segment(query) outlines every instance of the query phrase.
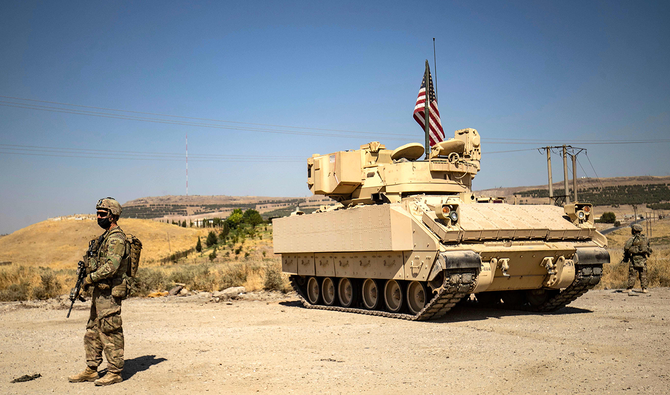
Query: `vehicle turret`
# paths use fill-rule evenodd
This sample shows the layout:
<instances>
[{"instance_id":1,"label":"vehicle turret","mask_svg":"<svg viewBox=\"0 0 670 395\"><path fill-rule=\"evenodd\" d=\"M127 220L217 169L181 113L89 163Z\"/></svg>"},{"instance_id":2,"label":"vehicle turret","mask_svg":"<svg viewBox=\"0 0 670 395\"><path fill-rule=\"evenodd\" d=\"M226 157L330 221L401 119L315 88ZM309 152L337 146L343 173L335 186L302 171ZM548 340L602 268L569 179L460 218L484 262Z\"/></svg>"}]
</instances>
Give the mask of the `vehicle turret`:
<instances>
[{"instance_id":1,"label":"vehicle turret","mask_svg":"<svg viewBox=\"0 0 670 395\"><path fill-rule=\"evenodd\" d=\"M433 146L428 158L420 159L424 154L424 147L417 143L406 144L393 150L386 149L385 145L375 141L360 146L359 150L341 151L325 155L316 154L308 159L308 186L312 193L328 196L346 206L357 204L391 203L398 202L404 197L418 194L441 195L454 195L471 192L472 181L479 170L481 154L480 137L476 130L468 128L456 131L454 137Z\"/></svg>"}]
</instances>

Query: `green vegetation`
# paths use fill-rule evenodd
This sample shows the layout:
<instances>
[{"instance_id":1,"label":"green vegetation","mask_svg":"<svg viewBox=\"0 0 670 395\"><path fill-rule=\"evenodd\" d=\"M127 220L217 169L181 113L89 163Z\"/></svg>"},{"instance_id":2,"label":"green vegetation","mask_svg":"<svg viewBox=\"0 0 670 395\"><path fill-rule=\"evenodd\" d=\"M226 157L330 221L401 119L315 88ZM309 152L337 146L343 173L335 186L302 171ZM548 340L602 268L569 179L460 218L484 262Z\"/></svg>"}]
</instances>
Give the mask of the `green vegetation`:
<instances>
[{"instance_id":1,"label":"green vegetation","mask_svg":"<svg viewBox=\"0 0 670 395\"><path fill-rule=\"evenodd\" d=\"M594 187L583 189L579 189L578 193L580 201L587 202L600 206L609 205L642 205L646 204L648 208L657 209L652 205L664 204L666 209L670 209L670 203L663 203L670 201L670 186L667 184L648 184L644 185L624 185L601 187ZM548 189L534 189L520 192L516 194L521 197L548 198Z\"/></svg>"},{"instance_id":2,"label":"green vegetation","mask_svg":"<svg viewBox=\"0 0 670 395\"><path fill-rule=\"evenodd\" d=\"M653 203L647 205L648 208L654 210L670 210L670 203Z\"/></svg>"},{"instance_id":3,"label":"green vegetation","mask_svg":"<svg viewBox=\"0 0 670 395\"><path fill-rule=\"evenodd\" d=\"M206 242L205 242L208 248L214 246L216 243L217 245L217 238L216 234L212 231L210 231L206 240Z\"/></svg>"},{"instance_id":4,"label":"green vegetation","mask_svg":"<svg viewBox=\"0 0 670 395\"><path fill-rule=\"evenodd\" d=\"M271 218L283 217L288 216L298 208L298 204L266 212L262 214L263 219L267 220ZM300 210L307 214L313 213L318 208L301 208Z\"/></svg>"},{"instance_id":5,"label":"green vegetation","mask_svg":"<svg viewBox=\"0 0 670 395\"><path fill-rule=\"evenodd\" d=\"M616 221L616 215L612 212L605 212L601 215L599 223L609 223L614 224Z\"/></svg>"},{"instance_id":6,"label":"green vegetation","mask_svg":"<svg viewBox=\"0 0 670 395\"><path fill-rule=\"evenodd\" d=\"M289 202L297 204L304 201L304 198L287 200L270 200L251 203L206 204L151 204L139 206L124 206L123 211L123 217L130 218L153 219L168 216L187 216L189 211L193 214L205 214L238 209L247 210L256 208L257 204L281 204ZM185 223L179 225L185 227Z\"/></svg>"}]
</instances>

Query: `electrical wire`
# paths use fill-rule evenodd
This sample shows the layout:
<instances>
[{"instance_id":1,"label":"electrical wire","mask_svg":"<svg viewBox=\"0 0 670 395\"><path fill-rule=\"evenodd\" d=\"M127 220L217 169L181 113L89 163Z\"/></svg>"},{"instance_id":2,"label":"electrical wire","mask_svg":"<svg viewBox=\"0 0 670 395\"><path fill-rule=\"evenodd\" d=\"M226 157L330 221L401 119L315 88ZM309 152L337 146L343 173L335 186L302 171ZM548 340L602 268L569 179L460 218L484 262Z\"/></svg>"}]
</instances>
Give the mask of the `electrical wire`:
<instances>
[{"instance_id":1,"label":"electrical wire","mask_svg":"<svg viewBox=\"0 0 670 395\"><path fill-rule=\"evenodd\" d=\"M176 161L180 162L184 159L183 154L129 151L109 151L85 149L31 146L0 144L0 154L58 157L98 159L135 160ZM191 154L191 160L197 162L264 162L304 162L304 158L277 156L258 156L207 154Z\"/></svg>"},{"instance_id":2,"label":"electrical wire","mask_svg":"<svg viewBox=\"0 0 670 395\"><path fill-rule=\"evenodd\" d=\"M284 134L304 136L351 138L359 138L363 136L377 137L382 136L390 140L401 140L414 139L417 134L408 134L380 133L335 129L293 126L244 122L166 114L92 106L0 95L0 98L36 103L52 104L60 106L77 107L75 108L67 108L8 101L0 101L0 106L51 112L107 118L164 124L231 130L277 134ZM550 144L577 144L600 145L625 144L648 144L669 143L670 139L634 140L572 140L559 142L536 139L485 138L481 140L487 144L520 144L525 145ZM157 118L130 115L129 114L149 115L155 117L176 118L172 119ZM222 124L251 125L247 126L220 125ZM93 111L81 110L77 108L96 110L101 111ZM193 122L188 120L201 121L205 122ZM325 133L323 132L338 132L336 133Z\"/></svg>"},{"instance_id":3,"label":"electrical wire","mask_svg":"<svg viewBox=\"0 0 670 395\"><path fill-rule=\"evenodd\" d=\"M586 150L585 154L590 165L596 176L596 179L598 179L600 183L602 188L604 189L604 186L600 180L600 178L597 173L588 155L588 153Z\"/></svg>"}]
</instances>

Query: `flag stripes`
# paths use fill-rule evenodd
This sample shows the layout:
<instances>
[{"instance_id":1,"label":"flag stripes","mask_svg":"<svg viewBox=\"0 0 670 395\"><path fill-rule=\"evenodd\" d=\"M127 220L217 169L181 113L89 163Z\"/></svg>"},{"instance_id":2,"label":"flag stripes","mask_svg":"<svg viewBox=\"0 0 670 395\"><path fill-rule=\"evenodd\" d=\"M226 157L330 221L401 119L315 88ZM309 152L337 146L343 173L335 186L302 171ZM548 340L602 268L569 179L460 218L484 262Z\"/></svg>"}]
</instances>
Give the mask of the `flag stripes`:
<instances>
[{"instance_id":1,"label":"flag stripes","mask_svg":"<svg viewBox=\"0 0 670 395\"><path fill-rule=\"evenodd\" d=\"M429 108L429 135L430 147L444 140L445 135L442 126L436 98L433 85L432 78L430 74L430 70L428 70L429 90L428 88ZM421 125L422 129L425 130L425 113L426 91L426 79L424 74L420 90L418 95L413 114L414 119Z\"/></svg>"}]
</instances>

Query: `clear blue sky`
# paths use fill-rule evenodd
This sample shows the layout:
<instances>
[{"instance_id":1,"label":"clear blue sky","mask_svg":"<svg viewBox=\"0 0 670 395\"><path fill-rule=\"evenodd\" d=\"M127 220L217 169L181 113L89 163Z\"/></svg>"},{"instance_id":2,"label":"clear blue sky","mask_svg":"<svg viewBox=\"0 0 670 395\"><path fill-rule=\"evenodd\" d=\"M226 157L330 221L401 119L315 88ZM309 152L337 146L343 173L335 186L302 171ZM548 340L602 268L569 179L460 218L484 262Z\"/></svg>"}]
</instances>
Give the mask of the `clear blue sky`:
<instances>
[{"instance_id":1,"label":"clear blue sky","mask_svg":"<svg viewBox=\"0 0 670 395\"><path fill-rule=\"evenodd\" d=\"M422 131L411 117L426 58L433 65L432 37L436 38L439 106L447 136L466 126L480 130L484 158L474 189L546 183L546 160L534 148L565 143L588 149L588 156L598 176L670 175L670 2L566 1L306 2L40 1L2 1L0 7L0 233L8 233L52 216L91 212L98 197L115 196L121 203L144 196L185 195L185 134L189 144L189 195L307 196L305 159L315 153L324 154L379 140L391 149L409 142L423 142ZM596 176L586 156L580 154L580 176ZM563 176L556 157L555 181Z\"/></svg>"}]
</instances>

